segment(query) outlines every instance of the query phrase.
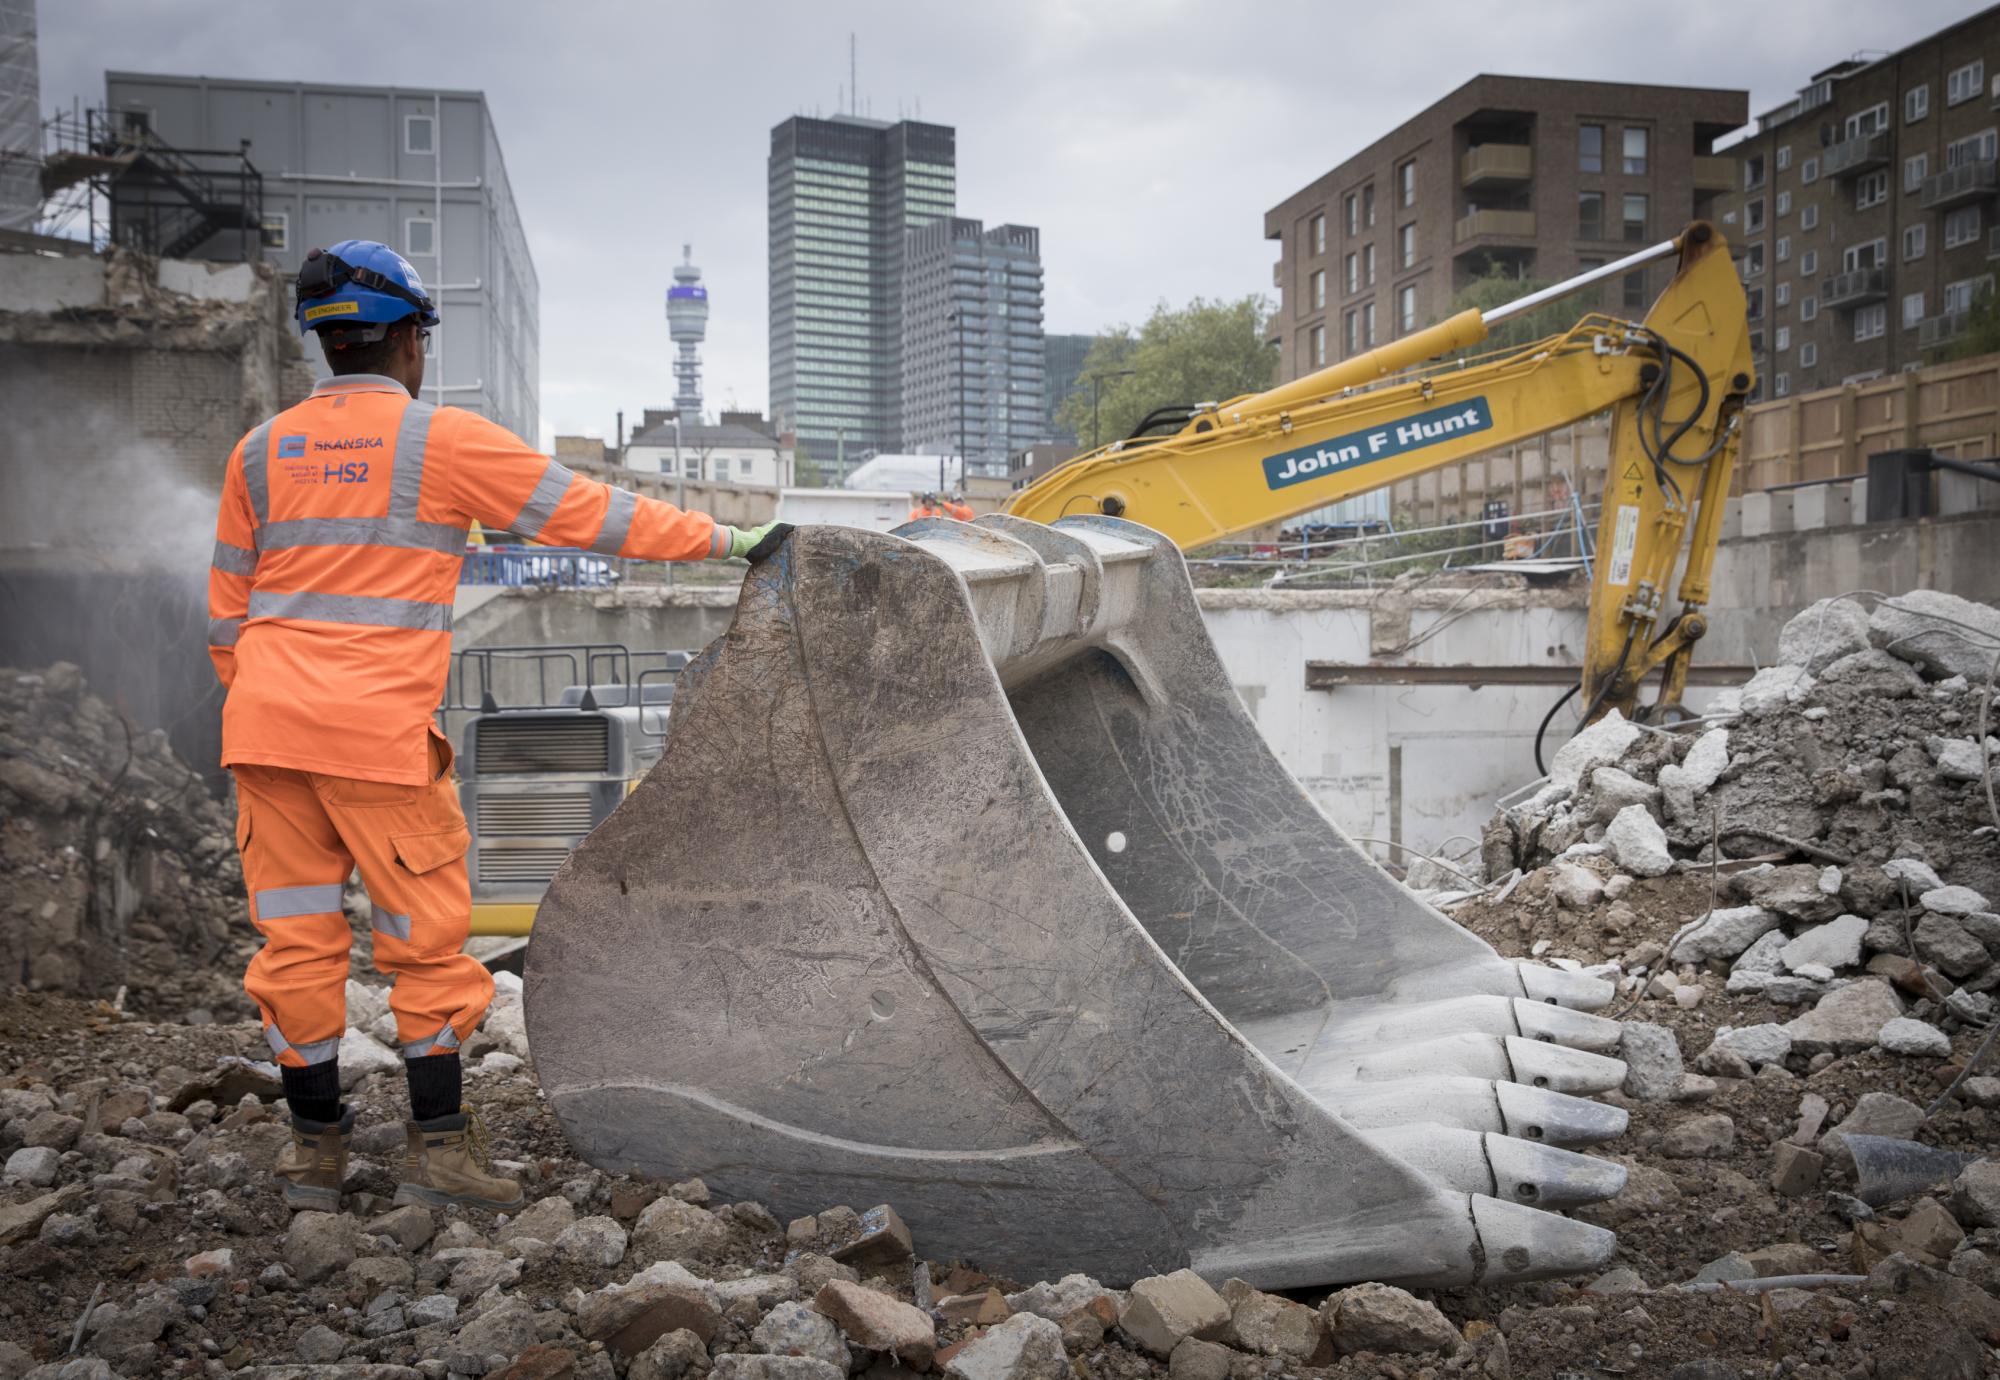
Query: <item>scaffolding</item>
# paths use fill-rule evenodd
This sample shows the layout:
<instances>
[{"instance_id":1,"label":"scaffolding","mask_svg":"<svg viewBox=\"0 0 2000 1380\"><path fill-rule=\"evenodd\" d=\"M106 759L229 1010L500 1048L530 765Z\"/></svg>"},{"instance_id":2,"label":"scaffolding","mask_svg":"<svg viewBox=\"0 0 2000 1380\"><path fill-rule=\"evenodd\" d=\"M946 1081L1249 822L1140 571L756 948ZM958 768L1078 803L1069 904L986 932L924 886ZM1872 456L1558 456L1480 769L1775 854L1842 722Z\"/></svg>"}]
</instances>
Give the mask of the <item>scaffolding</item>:
<instances>
[{"instance_id":1,"label":"scaffolding","mask_svg":"<svg viewBox=\"0 0 2000 1380\"><path fill-rule=\"evenodd\" d=\"M86 109L59 112L44 123L44 152L41 175L45 230L59 235L84 230L93 249L114 245L168 258L227 258L260 259L265 241L262 176L249 159L247 140L235 150L179 149L158 138L145 111Z\"/></svg>"}]
</instances>

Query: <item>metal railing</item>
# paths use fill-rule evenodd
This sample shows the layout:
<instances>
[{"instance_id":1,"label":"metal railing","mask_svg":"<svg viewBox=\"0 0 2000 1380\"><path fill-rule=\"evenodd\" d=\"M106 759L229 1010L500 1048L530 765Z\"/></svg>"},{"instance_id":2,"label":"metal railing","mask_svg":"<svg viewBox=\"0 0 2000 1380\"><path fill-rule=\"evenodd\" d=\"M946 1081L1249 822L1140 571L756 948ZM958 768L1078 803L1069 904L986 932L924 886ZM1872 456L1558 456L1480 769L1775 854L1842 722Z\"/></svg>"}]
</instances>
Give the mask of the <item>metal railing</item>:
<instances>
[{"instance_id":1,"label":"metal railing","mask_svg":"<svg viewBox=\"0 0 2000 1380\"><path fill-rule=\"evenodd\" d=\"M1834 177L1849 176L1884 166L1891 160L1890 135L1886 130L1848 138L1828 146L1822 154L1822 171L1825 176Z\"/></svg>"},{"instance_id":2,"label":"metal railing","mask_svg":"<svg viewBox=\"0 0 2000 1380\"><path fill-rule=\"evenodd\" d=\"M1265 583L1278 588L1305 581L1337 583L1358 576L1360 583L1372 583L1372 572L1429 560L1437 560L1441 569L1508 560L1575 560L1587 571L1592 555L1593 522L1599 505L1580 503L1573 495L1566 505L1535 512L1473 519L1424 527L1362 532L1350 537L1298 539L1279 543L1221 542L1202 549L1205 553L1189 557L1188 566L1218 574L1271 572ZM1450 538L1479 528L1477 540L1457 542Z\"/></svg>"},{"instance_id":3,"label":"metal railing","mask_svg":"<svg viewBox=\"0 0 2000 1380\"><path fill-rule=\"evenodd\" d=\"M748 564L739 559L687 563L606 556L575 548L509 544L467 548L460 575L460 585L509 588L602 590L624 585L718 587L736 584Z\"/></svg>"},{"instance_id":4,"label":"metal railing","mask_svg":"<svg viewBox=\"0 0 2000 1380\"><path fill-rule=\"evenodd\" d=\"M181 149L162 141L139 112L76 108L53 116L43 125L42 189L52 227L87 218L91 245L114 244L166 258L186 257L219 236L234 233L238 253L246 262L262 258L264 238L262 176L249 159L247 143L234 150Z\"/></svg>"}]
</instances>

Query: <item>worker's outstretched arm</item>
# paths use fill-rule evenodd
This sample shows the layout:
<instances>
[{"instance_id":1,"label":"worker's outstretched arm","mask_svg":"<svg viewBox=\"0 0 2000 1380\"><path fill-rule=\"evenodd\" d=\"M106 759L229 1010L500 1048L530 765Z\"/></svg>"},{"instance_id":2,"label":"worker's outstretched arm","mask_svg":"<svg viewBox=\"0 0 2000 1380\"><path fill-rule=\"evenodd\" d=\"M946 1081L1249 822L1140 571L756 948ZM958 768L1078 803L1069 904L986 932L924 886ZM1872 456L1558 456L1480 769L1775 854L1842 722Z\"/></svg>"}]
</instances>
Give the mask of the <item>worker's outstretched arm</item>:
<instances>
[{"instance_id":1,"label":"worker's outstretched arm","mask_svg":"<svg viewBox=\"0 0 2000 1380\"><path fill-rule=\"evenodd\" d=\"M438 423L459 428L442 449L456 458L451 478L453 506L488 528L503 528L536 543L583 548L600 554L650 560L693 561L768 554L757 549L774 524L747 532L717 522L710 516L589 479L530 448L504 428L472 412L440 411Z\"/></svg>"},{"instance_id":2,"label":"worker's outstretched arm","mask_svg":"<svg viewBox=\"0 0 2000 1380\"><path fill-rule=\"evenodd\" d=\"M243 445L241 441L228 460L217 522L216 539L208 580L208 640L210 656L223 686L232 685L235 669L235 644L247 611L252 580L257 561L254 521L243 471Z\"/></svg>"}]
</instances>

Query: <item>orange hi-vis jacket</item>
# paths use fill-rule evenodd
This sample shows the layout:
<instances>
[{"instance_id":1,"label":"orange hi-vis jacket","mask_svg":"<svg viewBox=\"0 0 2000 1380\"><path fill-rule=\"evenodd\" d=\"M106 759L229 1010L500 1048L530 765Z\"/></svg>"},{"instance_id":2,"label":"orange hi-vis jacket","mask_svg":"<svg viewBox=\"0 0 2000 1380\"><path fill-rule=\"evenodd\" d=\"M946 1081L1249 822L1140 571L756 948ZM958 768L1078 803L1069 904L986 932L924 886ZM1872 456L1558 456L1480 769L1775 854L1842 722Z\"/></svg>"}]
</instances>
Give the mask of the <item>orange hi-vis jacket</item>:
<instances>
[{"instance_id":1,"label":"orange hi-vis jacket","mask_svg":"<svg viewBox=\"0 0 2000 1380\"><path fill-rule=\"evenodd\" d=\"M477 413L412 399L400 383L380 375L346 375L323 381L310 397L248 433L228 460L209 582L209 645L225 687L222 763L284 767L362 780L421 786L430 780L428 730L448 677L452 609L471 523L549 544L653 560L697 560L726 553L730 532L711 518L578 476Z\"/></svg>"}]
</instances>

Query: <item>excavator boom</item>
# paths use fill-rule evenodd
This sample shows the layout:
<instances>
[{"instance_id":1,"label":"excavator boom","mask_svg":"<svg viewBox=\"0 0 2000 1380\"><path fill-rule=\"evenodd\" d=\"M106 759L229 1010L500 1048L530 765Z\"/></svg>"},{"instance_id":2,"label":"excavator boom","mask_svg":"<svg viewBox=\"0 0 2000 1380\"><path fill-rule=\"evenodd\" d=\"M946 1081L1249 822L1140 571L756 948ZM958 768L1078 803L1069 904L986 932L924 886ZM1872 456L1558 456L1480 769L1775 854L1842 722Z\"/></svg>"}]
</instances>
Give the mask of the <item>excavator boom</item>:
<instances>
[{"instance_id":1,"label":"excavator boom","mask_svg":"<svg viewBox=\"0 0 2000 1380\"><path fill-rule=\"evenodd\" d=\"M1116 442L1058 469L1011 497L1006 512L1043 522L1090 512L1121 516L1165 533L1186 550L1239 535L1609 410L1612 436L1583 677L1588 719L1613 707L1631 713L1646 675L1665 666L1659 705L1677 704L1692 644L1705 628L1700 616L1736 449L1735 418L1753 382L1744 294L1722 235L1699 221L1674 238L1490 312L1470 311L1270 391L1203 407L1174 435ZM1492 326L1667 257L1676 260L1676 272L1641 324L1592 314L1560 336L1448 365L1436 358L1482 344ZM1679 624L1656 637L1675 566L1686 548Z\"/></svg>"}]
</instances>

